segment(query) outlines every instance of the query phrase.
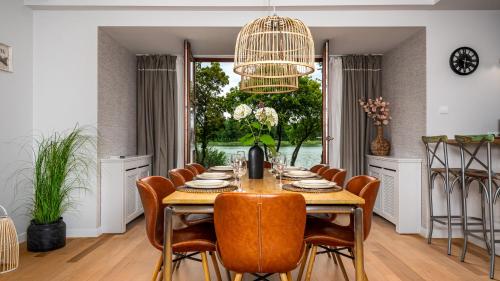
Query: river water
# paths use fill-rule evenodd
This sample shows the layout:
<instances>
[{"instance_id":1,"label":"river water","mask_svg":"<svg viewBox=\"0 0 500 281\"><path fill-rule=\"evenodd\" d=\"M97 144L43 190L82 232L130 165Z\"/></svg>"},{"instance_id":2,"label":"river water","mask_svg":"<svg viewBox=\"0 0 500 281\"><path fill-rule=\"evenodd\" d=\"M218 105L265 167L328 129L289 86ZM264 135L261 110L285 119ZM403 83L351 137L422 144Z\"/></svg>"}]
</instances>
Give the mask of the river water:
<instances>
[{"instance_id":1,"label":"river water","mask_svg":"<svg viewBox=\"0 0 500 281\"><path fill-rule=\"evenodd\" d=\"M321 162L322 147L320 146L303 146L300 150L296 161L294 166L309 168ZM216 150L223 151L226 155L229 162L230 155L239 151L244 151L248 152L249 146L213 146ZM287 161L289 162L295 146L286 146L280 148L280 152L285 154L287 157Z\"/></svg>"}]
</instances>

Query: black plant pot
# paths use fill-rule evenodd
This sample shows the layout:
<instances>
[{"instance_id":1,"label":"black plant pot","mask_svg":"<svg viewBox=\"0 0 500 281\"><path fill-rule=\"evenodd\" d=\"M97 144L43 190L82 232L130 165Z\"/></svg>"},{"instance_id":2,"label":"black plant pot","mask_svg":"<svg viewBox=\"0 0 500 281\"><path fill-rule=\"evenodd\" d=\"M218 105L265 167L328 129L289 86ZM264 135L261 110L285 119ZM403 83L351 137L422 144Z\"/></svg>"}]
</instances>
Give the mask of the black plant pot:
<instances>
[{"instance_id":1,"label":"black plant pot","mask_svg":"<svg viewBox=\"0 0 500 281\"><path fill-rule=\"evenodd\" d=\"M61 216L61 218L57 221L50 224L37 224L32 220L28 228L27 235L27 247L28 251L35 252L44 252L53 250L61 248L65 246L66 238L66 225Z\"/></svg>"},{"instance_id":2,"label":"black plant pot","mask_svg":"<svg viewBox=\"0 0 500 281\"><path fill-rule=\"evenodd\" d=\"M256 143L250 149L248 155L248 170L249 178L252 179L261 179L263 178L264 170L264 152L262 148Z\"/></svg>"}]
</instances>

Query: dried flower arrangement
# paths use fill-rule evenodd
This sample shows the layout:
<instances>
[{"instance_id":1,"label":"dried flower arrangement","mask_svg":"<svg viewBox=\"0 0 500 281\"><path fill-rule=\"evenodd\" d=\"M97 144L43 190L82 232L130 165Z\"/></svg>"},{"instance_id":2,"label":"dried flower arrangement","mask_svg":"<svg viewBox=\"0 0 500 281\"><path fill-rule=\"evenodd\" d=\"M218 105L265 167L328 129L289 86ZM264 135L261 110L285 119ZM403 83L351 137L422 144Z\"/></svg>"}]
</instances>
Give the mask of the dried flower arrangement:
<instances>
[{"instance_id":1,"label":"dried flower arrangement","mask_svg":"<svg viewBox=\"0 0 500 281\"><path fill-rule=\"evenodd\" d=\"M374 126L388 125L392 118L390 115L389 102L384 101L382 97L378 97L374 99L368 99L368 101L364 101L363 99L358 100L360 105L367 114L368 117L374 121Z\"/></svg>"}]
</instances>

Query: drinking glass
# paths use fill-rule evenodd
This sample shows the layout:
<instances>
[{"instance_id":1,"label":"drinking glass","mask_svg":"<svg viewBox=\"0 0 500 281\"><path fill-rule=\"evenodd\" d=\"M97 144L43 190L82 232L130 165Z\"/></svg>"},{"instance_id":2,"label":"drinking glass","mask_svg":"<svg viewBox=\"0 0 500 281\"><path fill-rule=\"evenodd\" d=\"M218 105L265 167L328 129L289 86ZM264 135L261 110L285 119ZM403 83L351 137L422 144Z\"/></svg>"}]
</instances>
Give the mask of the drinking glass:
<instances>
[{"instance_id":1,"label":"drinking glass","mask_svg":"<svg viewBox=\"0 0 500 281\"><path fill-rule=\"evenodd\" d=\"M236 153L234 153L230 155L230 157L231 165L241 157L240 154Z\"/></svg>"},{"instance_id":2,"label":"drinking glass","mask_svg":"<svg viewBox=\"0 0 500 281\"><path fill-rule=\"evenodd\" d=\"M279 186L281 187L283 186L282 181L282 175L286 168L287 162L286 155L279 155L276 160L276 171L278 172L279 176Z\"/></svg>"},{"instance_id":3,"label":"drinking glass","mask_svg":"<svg viewBox=\"0 0 500 281\"><path fill-rule=\"evenodd\" d=\"M270 155L270 159L269 159L271 163L271 169L272 173L275 173L275 166L277 161L281 154L280 152L275 152L275 153Z\"/></svg>"},{"instance_id":4,"label":"drinking glass","mask_svg":"<svg viewBox=\"0 0 500 281\"><path fill-rule=\"evenodd\" d=\"M236 178L237 176L238 186L239 190L241 191L241 177L245 175L247 171L247 164L245 160L241 159L240 160L236 162L238 162L237 167Z\"/></svg>"},{"instance_id":5,"label":"drinking glass","mask_svg":"<svg viewBox=\"0 0 500 281\"><path fill-rule=\"evenodd\" d=\"M244 151L237 151L237 154L241 156L239 157L244 160L246 160L246 152Z\"/></svg>"}]
</instances>

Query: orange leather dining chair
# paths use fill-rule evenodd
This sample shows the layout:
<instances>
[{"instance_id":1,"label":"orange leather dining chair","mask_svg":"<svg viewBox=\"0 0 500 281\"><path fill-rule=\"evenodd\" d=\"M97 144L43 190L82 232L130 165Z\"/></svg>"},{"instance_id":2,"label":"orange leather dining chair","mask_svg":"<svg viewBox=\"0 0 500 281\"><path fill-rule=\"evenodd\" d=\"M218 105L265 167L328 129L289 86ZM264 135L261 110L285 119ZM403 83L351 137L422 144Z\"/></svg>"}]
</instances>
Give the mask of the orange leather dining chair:
<instances>
[{"instance_id":1,"label":"orange leather dining chair","mask_svg":"<svg viewBox=\"0 0 500 281\"><path fill-rule=\"evenodd\" d=\"M183 185L188 181L192 181L195 176L190 170L182 168L177 168L169 171L169 177L172 181L175 187L178 187Z\"/></svg>"},{"instance_id":2,"label":"orange leather dining chair","mask_svg":"<svg viewBox=\"0 0 500 281\"><path fill-rule=\"evenodd\" d=\"M317 164L310 168L310 171L314 173L317 173L319 169L324 167L327 165L323 164Z\"/></svg>"},{"instance_id":3,"label":"orange leather dining chair","mask_svg":"<svg viewBox=\"0 0 500 281\"><path fill-rule=\"evenodd\" d=\"M309 281L311 277L314 262L317 252L317 248L322 246L329 251L333 251L343 273L345 280L349 281L340 255L354 259L353 250L355 240L354 229L354 218L351 214L349 226L341 226L324 219L315 217L308 217L304 239L308 246L306 252L310 252L308 266L306 274L306 280ZM347 183L345 189L348 191L361 197L366 201L363 206L363 226L364 240L368 237L371 228L373 209L379 188L380 182L378 179L370 176L362 175L351 178ZM344 247L348 249L350 254L340 254L336 247ZM299 272L299 277L297 280L301 279L302 273L307 259L304 259Z\"/></svg>"},{"instance_id":4,"label":"orange leather dining chair","mask_svg":"<svg viewBox=\"0 0 500 281\"><path fill-rule=\"evenodd\" d=\"M164 210L165 206L162 203L162 199L175 191L173 183L168 179L158 176L150 176L137 181L137 186L144 209L146 224L146 234L152 246L161 251L163 250L163 236ZM221 277L216 258L213 252L216 251L216 238L213 223L205 222L179 229L173 229L172 252L177 253L200 252L202 259L204 274L206 281L210 280L207 257L206 253L209 252L212 259L218 280L220 281ZM164 264L161 254L153 274L152 281L156 281L159 272Z\"/></svg>"},{"instance_id":5,"label":"orange leather dining chair","mask_svg":"<svg viewBox=\"0 0 500 281\"><path fill-rule=\"evenodd\" d=\"M191 171L195 176L200 174L196 168L197 167L195 167L190 164L186 164L185 167L187 169Z\"/></svg>"},{"instance_id":6,"label":"orange leather dining chair","mask_svg":"<svg viewBox=\"0 0 500 281\"><path fill-rule=\"evenodd\" d=\"M190 165L196 168L198 172L198 174L200 174L206 172L206 170L204 166L198 163L191 163L187 164Z\"/></svg>"},{"instance_id":7,"label":"orange leather dining chair","mask_svg":"<svg viewBox=\"0 0 500 281\"><path fill-rule=\"evenodd\" d=\"M273 167L272 166L271 162L267 161L264 161L264 167L265 169L269 169Z\"/></svg>"},{"instance_id":8,"label":"orange leather dining chair","mask_svg":"<svg viewBox=\"0 0 500 281\"><path fill-rule=\"evenodd\" d=\"M217 238L217 250L223 265L229 270L236 272L235 281L240 281L245 273L279 273L282 281L291 281L290 271L297 267L304 252L304 243L303 236L306 218L305 199L301 194L262 194L240 193L223 193L217 196L214 206L214 219Z\"/></svg>"},{"instance_id":9,"label":"orange leather dining chair","mask_svg":"<svg viewBox=\"0 0 500 281\"><path fill-rule=\"evenodd\" d=\"M173 184L175 188L182 186L188 181L194 180L195 174L189 170L182 168L176 168L178 169L173 169L169 171L169 177ZM182 223L186 225L193 225L202 222L213 222L212 215L200 214L180 214L179 217Z\"/></svg>"},{"instance_id":10,"label":"orange leather dining chair","mask_svg":"<svg viewBox=\"0 0 500 281\"><path fill-rule=\"evenodd\" d=\"M326 165L318 169L316 173L321 176L323 173L329 169L329 166Z\"/></svg>"},{"instance_id":11,"label":"orange leather dining chair","mask_svg":"<svg viewBox=\"0 0 500 281\"><path fill-rule=\"evenodd\" d=\"M321 178L322 177L327 180L334 182L339 186L343 187L345 179L347 172L345 169L329 168L321 174Z\"/></svg>"}]
</instances>

